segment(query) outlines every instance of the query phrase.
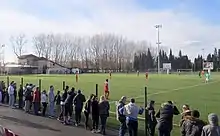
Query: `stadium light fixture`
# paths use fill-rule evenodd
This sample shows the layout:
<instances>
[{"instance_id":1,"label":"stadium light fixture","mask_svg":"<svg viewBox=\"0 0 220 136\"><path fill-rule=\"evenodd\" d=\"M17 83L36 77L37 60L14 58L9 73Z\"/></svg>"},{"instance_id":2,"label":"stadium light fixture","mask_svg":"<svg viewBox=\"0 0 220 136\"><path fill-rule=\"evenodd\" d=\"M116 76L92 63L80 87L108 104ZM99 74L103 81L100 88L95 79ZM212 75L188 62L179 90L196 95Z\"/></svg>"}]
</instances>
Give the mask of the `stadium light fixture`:
<instances>
[{"instance_id":1,"label":"stadium light fixture","mask_svg":"<svg viewBox=\"0 0 220 136\"><path fill-rule=\"evenodd\" d=\"M159 25L155 25L155 27L157 30L157 42L156 43L158 47L157 49L158 57L158 75L160 72L160 58L159 54L160 50L160 43L161 45L160 38L160 28L162 28L162 26L160 23Z\"/></svg>"}]
</instances>

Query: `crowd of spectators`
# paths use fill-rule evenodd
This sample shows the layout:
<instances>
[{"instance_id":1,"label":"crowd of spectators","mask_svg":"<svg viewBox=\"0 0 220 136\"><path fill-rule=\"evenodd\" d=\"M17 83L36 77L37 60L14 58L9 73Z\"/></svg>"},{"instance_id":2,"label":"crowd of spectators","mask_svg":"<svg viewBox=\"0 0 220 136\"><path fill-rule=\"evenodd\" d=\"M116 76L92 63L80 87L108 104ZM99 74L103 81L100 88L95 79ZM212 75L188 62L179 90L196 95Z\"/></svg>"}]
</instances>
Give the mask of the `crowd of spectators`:
<instances>
[{"instance_id":1,"label":"crowd of spectators","mask_svg":"<svg viewBox=\"0 0 220 136\"><path fill-rule=\"evenodd\" d=\"M72 124L76 126L82 125L81 122L81 113L83 113L85 118L84 126L86 130L89 130L93 133L101 133L102 135L106 135L106 129L107 119L109 116L110 105L108 100L104 96L100 96L100 100L95 94L91 94L87 100L86 99L81 90L77 90L73 87L70 89L68 85L62 92L58 90L55 95L55 88L51 85L48 90L49 91L44 90L41 92L39 88L32 84L27 84L23 87L21 84L17 92L16 84L13 80L7 88L2 80L1 82L0 87L0 102L8 104L12 108L16 108L23 109L27 113L32 113L38 116L47 116L51 118L55 118L59 121L65 125L70 125ZM155 101L150 101L147 107L140 107L135 104L135 99L131 98L128 104L127 102L127 97L123 96L118 102L116 110L117 119L120 125L119 132L118 136L125 136L127 132L131 136L138 136L138 115L143 114L144 111L148 113L147 121L147 125L149 136L155 136L155 130L158 129L158 136L170 136L173 128L173 116L181 114L180 124L179 122L181 136L220 136L220 129L218 117L215 113L208 114L208 123L200 119L200 114L198 110L194 110L190 109L189 105L183 105L181 113L171 100L162 104L158 110L155 110ZM73 112L75 117L73 120ZM89 123L91 119L92 123Z\"/></svg>"}]
</instances>

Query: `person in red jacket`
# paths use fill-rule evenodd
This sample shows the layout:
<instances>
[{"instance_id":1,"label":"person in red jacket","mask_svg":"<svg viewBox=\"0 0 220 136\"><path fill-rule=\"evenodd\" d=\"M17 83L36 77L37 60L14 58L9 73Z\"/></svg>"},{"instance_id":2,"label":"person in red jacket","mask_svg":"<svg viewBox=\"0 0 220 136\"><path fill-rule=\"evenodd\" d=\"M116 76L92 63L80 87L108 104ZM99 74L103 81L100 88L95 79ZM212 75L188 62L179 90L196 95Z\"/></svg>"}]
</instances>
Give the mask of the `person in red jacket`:
<instances>
[{"instance_id":1,"label":"person in red jacket","mask_svg":"<svg viewBox=\"0 0 220 136\"><path fill-rule=\"evenodd\" d=\"M110 98L109 97L109 83L107 78L104 84L104 94L106 99Z\"/></svg>"},{"instance_id":2,"label":"person in red jacket","mask_svg":"<svg viewBox=\"0 0 220 136\"><path fill-rule=\"evenodd\" d=\"M33 98L34 110L35 115L40 115L38 113L41 99L40 96L40 92L39 87L36 87L36 88L33 94Z\"/></svg>"}]
</instances>

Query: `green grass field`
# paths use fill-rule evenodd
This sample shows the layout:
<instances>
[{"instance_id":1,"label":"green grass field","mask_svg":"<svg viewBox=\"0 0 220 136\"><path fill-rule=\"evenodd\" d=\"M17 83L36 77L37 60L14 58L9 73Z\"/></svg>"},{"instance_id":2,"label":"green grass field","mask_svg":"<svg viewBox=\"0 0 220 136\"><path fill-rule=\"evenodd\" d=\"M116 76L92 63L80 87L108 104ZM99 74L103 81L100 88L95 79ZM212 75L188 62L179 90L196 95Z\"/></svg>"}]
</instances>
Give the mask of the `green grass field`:
<instances>
[{"instance_id":1,"label":"green grass field","mask_svg":"<svg viewBox=\"0 0 220 136\"><path fill-rule=\"evenodd\" d=\"M132 98L130 97L136 98L137 105L144 106L144 87L147 86L148 88L148 100L156 100L156 109L158 109L161 103L171 100L175 102L180 111L183 104L189 104L192 109L198 109L201 113L201 118L206 121L208 113L214 112L220 115L219 105L220 87L220 75L215 74L213 73L211 77L211 81L207 84L204 83L203 79L199 78L198 75L162 75L150 74L148 82L146 82L144 74L140 74L138 78L136 74L113 74L109 84L110 86L110 91L111 111L115 112L115 101L119 100L122 95ZM73 86L77 89L81 89L86 96L92 93L95 93L95 84L99 84L99 95L103 94L103 87L105 79L110 76L107 74L83 74L79 76L79 83L75 82L75 75L37 75L15 76L10 76L10 81L14 81L20 84L21 77L25 78L24 79L24 83L32 83L38 85L38 80L41 79L42 81L42 89L48 90L50 85L54 85L56 90L62 90L62 82L66 80L66 84L71 87ZM110 126L118 127L118 123L115 119L114 113L109 120ZM144 121L139 121L139 127L140 133L144 128ZM175 127L172 135L179 135L179 127ZM174 120L175 124L179 123L180 116L176 116ZM0 80L6 81L6 77L1 75Z\"/></svg>"}]
</instances>

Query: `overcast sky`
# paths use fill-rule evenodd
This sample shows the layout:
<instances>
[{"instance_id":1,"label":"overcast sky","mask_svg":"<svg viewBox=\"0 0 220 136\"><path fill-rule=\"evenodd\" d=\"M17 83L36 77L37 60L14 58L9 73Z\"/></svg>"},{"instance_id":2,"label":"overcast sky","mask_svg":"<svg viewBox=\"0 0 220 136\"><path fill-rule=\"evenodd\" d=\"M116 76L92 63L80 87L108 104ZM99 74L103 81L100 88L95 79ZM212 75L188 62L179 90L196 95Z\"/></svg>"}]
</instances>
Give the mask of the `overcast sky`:
<instances>
[{"instance_id":1,"label":"overcast sky","mask_svg":"<svg viewBox=\"0 0 220 136\"><path fill-rule=\"evenodd\" d=\"M26 53L32 53L31 37L36 34L44 32L47 33L51 32L58 33L72 33L78 35L89 35L106 32L122 35L131 40L146 40L156 47L156 30L154 27L155 24L162 24L161 35L161 39L162 45L173 49L176 54L180 48L181 49L192 58L196 57L198 54L202 54L202 48L204 48L206 53L211 52L215 47L220 48L220 1L218 0L0 0L0 44L5 44L5 61L13 61L16 59L13 53L9 40L11 35L16 35L20 33L25 33L30 38L27 46Z\"/></svg>"}]
</instances>

